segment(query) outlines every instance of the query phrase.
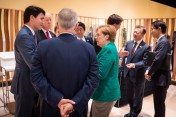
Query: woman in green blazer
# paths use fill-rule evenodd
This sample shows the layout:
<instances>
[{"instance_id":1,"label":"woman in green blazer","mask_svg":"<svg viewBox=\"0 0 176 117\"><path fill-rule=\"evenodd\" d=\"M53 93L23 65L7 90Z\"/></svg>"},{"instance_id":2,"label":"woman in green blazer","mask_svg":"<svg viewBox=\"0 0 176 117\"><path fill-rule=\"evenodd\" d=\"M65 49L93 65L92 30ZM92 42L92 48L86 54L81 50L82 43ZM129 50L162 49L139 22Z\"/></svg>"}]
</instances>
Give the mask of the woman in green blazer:
<instances>
[{"instance_id":1,"label":"woman in green blazer","mask_svg":"<svg viewBox=\"0 0 176 117\"><path fill-rule=\"evenodd\" d=\"M99 26L96 30L97 35L96 36L97 45L98 45L103 48L102 49L97 56L99 65L99 78L100 80L99 85L92 97L93 101L92 103L92 107L91 116L94 117L109 117L110 112L116 101L117 100L121 98L121 96L118 78L119 62L119 56L117 50L117 49L114 43L116 34L116 31L114 27L110 25L101 25L103 26Z\"/></svg>"}]
</instances>

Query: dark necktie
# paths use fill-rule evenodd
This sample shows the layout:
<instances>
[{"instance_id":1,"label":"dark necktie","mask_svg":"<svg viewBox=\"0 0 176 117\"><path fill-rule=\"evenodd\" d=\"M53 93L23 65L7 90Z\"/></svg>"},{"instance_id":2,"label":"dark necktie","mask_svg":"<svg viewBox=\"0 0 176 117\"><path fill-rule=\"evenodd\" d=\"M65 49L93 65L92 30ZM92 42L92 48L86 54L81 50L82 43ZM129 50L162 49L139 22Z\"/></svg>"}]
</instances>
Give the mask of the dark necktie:
<instances>
[{"instance_id":1,"label":"dark necktie","mask_svg":"<svg viewBox=\"0 0 176 117\"><path fill-rule=\"evenodd\" d=\"M134 54L137 43L138 42L135 42L133 47L132 50L132 56Z\"/></svg>"},{"instance_id":2,"label":"dark necktie","mask_svg":"<svg viewBox=\"0 0 176 117\"><path fill-rule=\"evenodd\" d=\"M46 33L47 39L50 39L49 32L47 30Z\"/></svg>"},{"instance_id":3,"label":"dark necktie","mask_svg":"<svg viewBox=\"0 0 176 117\"><path fill-rule=\"evenodd\" d=\"M34 40L37 45L37 38L35 34L34 36Z\"/></svg>"}]
</instances>

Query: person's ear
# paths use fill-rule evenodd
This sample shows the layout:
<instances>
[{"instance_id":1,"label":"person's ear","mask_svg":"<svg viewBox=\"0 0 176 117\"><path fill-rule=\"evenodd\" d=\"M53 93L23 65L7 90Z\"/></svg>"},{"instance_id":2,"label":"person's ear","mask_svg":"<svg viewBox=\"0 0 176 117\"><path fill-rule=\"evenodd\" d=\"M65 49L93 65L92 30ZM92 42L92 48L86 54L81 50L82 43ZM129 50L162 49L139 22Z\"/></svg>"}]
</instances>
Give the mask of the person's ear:
<instances>
[{"instance_id":1,"label":"person's ear","mask_svg":"<svg viewBox=\"0 0 176 117\"><path fill-rule=\"evenodd\" d=\"M110 39L109 38L109 35L105 35L106 40Z\"/></svg>"},{"instance_id":2,"label":"person's ear","mask_svg":"<svg viewBox=\"0 0 176 117\"><path fill-rule=\"evenodd\" d=\"M30 15L30 20L28 21L32 21L36 18L32 15Z\"/></svg>"}]
</instances>

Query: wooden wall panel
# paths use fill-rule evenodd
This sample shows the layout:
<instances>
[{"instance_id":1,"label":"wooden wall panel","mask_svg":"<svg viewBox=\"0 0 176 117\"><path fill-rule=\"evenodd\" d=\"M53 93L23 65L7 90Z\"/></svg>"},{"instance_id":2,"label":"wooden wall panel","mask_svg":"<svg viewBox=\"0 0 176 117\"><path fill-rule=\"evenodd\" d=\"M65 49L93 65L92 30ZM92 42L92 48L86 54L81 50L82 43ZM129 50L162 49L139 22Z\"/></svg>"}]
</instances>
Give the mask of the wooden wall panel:
<instances>
[{"instance_id":1,"label":"wooden wall panel","mask_svg":"<svg viewBox=\"0 0 176 117\"><path fill-rule=\"evenodd\" d=\"M166 23L167 27L166 34L167 36L168 34L169 22L169 18L166 18Z\"/></svg>"},{"instance_id":2,"label":"wooden wall panel","mask_svg":"<svg viewBox=\"0 0 176 117\"><path fill-rule=\"evenodd\" d=\"M176 40L175 42L174 55L174 63L172 76L172 81L176 81L175 77L176 73Z\"/></svg>"},{"instance_id":3,"label":"wooden wall panel","mask_svg":"<svg viewBox=\"0 0 176 117\"><path fill-rule=\"evenodd\" d=\"M3 40L1 27L1 17L2 9L0 9L0 52L4 51L3 50Z\"/></svg>"},{"instance_id":4,"label":"wooden wall panel","mask_svg":"<svg viewBox=\"0 0 176 117\"><path fill-rule=\"evenodd\" d=\"M19 31L18 25L19 23L18 24L19 18L19 11L17 10L15 10L15 34L16 36Z\"/></svg>"},{"instance_id":5,"label":"wooden wall panel","mask_svg":"<svg viewBox=\"0 0 176 117\"><path fill-rule=\"evenodd\" d=\"M10 51L14 51L14 45L15 35L15 31L14 33L15 29L14 31L15 27L14 24L15 10L11 9L10 12L10 42L11 40L10 47Z\"/></svg>"},{"instance_id":6,"label":"wooden wall panel","mask_svg":"<svg viewBox=\"0 0 176 117\"><path fill-rule=\"evenodd\" d=\"M21 11L21 29L23 27L24 23L24 11Z\"/></svg>"},{"instance_id":7,"label":"wooden wall panel","mask_svg":"<svg viewBox=\"0 0 176 117\"><path fill-rule=\"evenodd\" d=\"M175 25L175 19L173 19L175 18L171 19L171 28L170 41L170 45L172 45L173 36Z\"/></svg>"},{"instance_id":8,"label":"wooden wall panel","mask_svg":"<svg viewBox=\"0 0 176 117\"><path fill-rule=\"evenodd\" d=\"M8 15L9 11L8 13L9 10L8 9L4 9L4 28L5 38L6 42L5 40L6 44L6 50L4 51L10 51L10 41L9 36L8 23L8 17L9 19Z\"/></svg>"}]
</instances>

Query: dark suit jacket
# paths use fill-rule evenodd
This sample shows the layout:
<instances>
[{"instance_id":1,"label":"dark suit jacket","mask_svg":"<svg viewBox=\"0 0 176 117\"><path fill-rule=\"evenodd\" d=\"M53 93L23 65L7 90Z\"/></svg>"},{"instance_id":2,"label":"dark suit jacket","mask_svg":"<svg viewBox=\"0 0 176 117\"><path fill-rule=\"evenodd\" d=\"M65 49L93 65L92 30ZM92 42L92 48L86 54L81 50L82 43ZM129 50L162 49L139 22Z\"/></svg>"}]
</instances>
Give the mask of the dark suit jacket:
<instances>
[{"instance_id":1,"label":"dark suit jacket","mask_svg":"<svg viewBox=\"0 0 176 117\"><path fill-rule=\"evenodd\" d=\"M33 61L32 60L31 78L33 85L37 91L43 99L41 101L42 105L41 110L41 117L45 117L49 116L54 117L58 117L60 112L57 106L62 98L70 99L76 102L74 106L75 110L69 117L87 117L87 109L88 101L94 92L98 85L99 80L98 77L99 74L98 69L98 63L94 48L91 45L79 40L71 34L61 34L59 37L48 40L43 41L39 43L38 48L35 54Z\"/></svg>"},{"instance_id":2,"label":"dark suit jacket","mask_svg":"<svg viewBox=\"0 0 176 117\"><path fill-rule=\"evenodd\" d=\"M16 65L14 75L12 80L11 91L14 94L16 94L31 97L37 94L36 93L36 92L32 85L30 80L30 76L31 60L33 56L37 46L35 42L34 37L32 33L28 27L24 26L23 26L21 30L18 33L16 37L15 43L14 48L15 46L15 55Z\"/></svg>"},{"instance_id":3,"label":"dark suit jacket","mask_svg":"<svg viewBox=\"0 0 176 117\"><path fill-rule=\"evenodd\" d=\"M47 39L46 35L44 34L43 30L37 30L36 29L35 34L37 38L37 43L38 43L43 40ZM50 31L48 32L51 34L52 38L55 37L56 37L56 35Z\"/></svg>"},{"instance_id":4,"label":"dark suit jacket","mask_svg":"<svg viewBox=\"0 0 176 117\"><path fill-rule=\"evenodd\" d=\"M86 41L87 42L91 44L92 46L93 44L93 40L91 36L84 36L84 37Z\"/></svg>"},{"instance_id":5,"label":"dark suit jacket","mask_svg":"<svg viewBox=\"0 0 176 117\"><path fill-rule=\"evenodd\" d=\"M127 42L126 47L125 45L125 50L128 51L129 51L129 55L127 57L123 57L128 59L127 60L126 64L133 63L135 64L135 68L128 69L125 64L124 73L124 77L126 77L128 73L129 74L130 80L135 83L136 82L143 82L145 79L144 75L146 70L146 62L148 55L149 50L150 52L150 46L147 44L142 40L138 47L137 48L134 54L132 56L132 49L134 44L134 40Z\"/></svg>"},{"instance_id":6,"label":"dark suit jacket","mask_svg":"<svg viewBox=\"0 0 176 117\"><path fill-rule=\"evenodd\" d=\"M170 70L166 71L162 70L160 70L160 67L163 63L167 55L167 53L170 53L171 51L171 49L169 41L166 37L167 36L163 36L163 37L159 39L156 46L153 51L157 52L156 53L156 55L153 61L151 66L148 68L149 72L148 74L153 77L150 78L152 78L152 82L157 86L168 86L171 82Z\"/></svg>"},{"instance_id":7,"label":"dark suit jacket","mask_svg":"<svg viewBox=\"0 0 176 117\"><path fill-rule=\"evenodd\" d=\"M94 45L93 43L97 56L98 54L101 50L102 48L101 47L97 45L96 39L94 39Z\"/></svg>"}]
</instances>

